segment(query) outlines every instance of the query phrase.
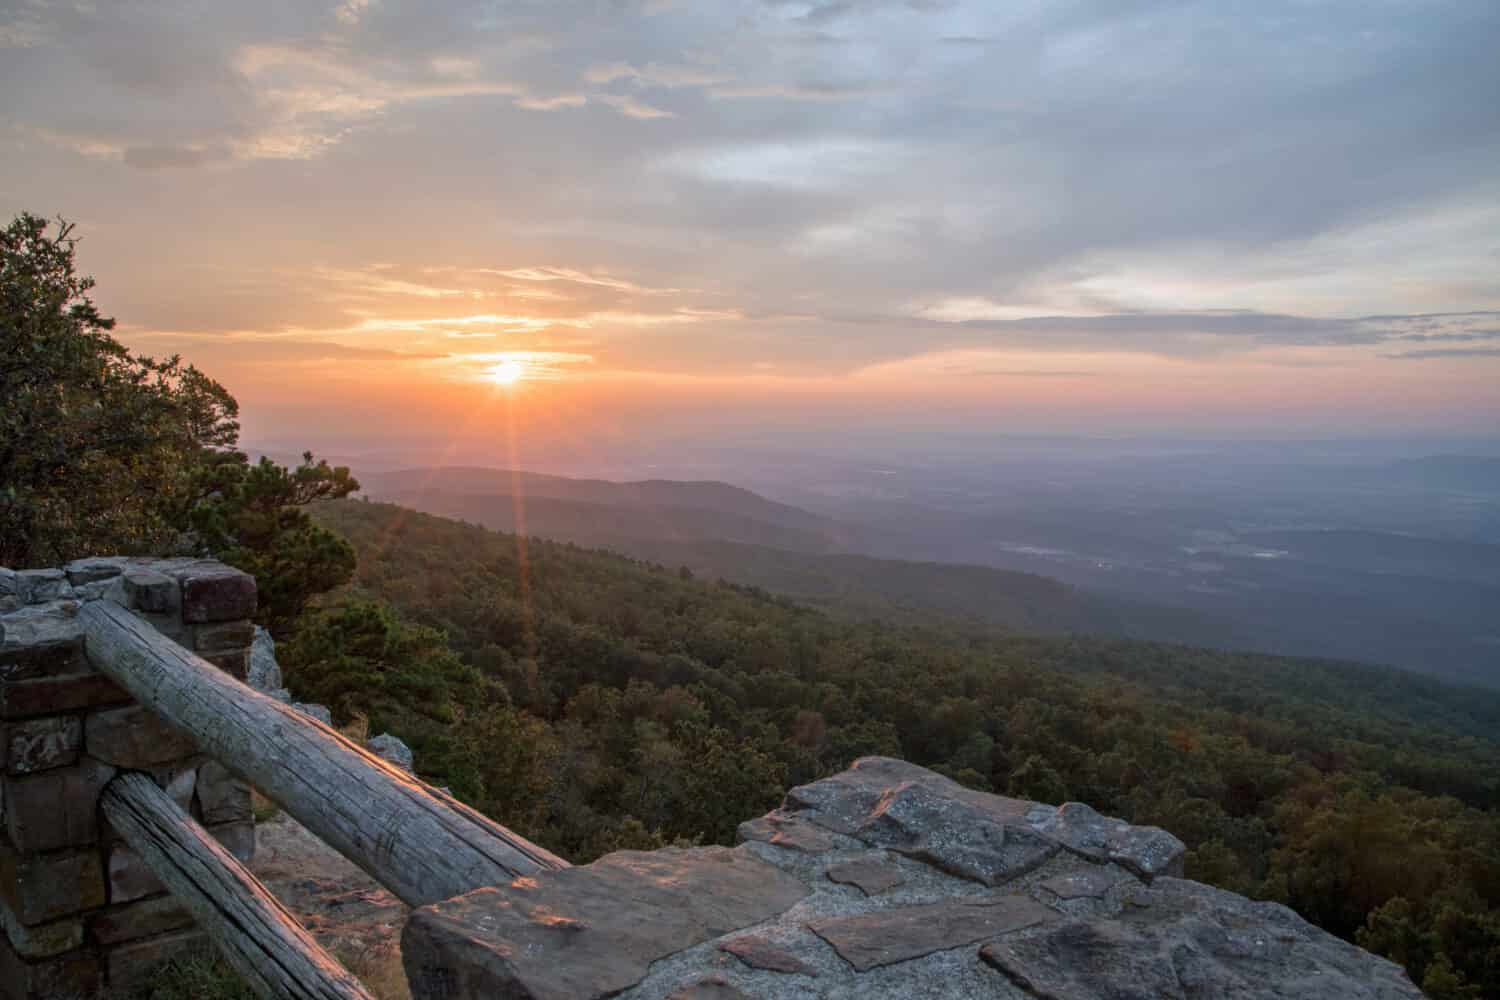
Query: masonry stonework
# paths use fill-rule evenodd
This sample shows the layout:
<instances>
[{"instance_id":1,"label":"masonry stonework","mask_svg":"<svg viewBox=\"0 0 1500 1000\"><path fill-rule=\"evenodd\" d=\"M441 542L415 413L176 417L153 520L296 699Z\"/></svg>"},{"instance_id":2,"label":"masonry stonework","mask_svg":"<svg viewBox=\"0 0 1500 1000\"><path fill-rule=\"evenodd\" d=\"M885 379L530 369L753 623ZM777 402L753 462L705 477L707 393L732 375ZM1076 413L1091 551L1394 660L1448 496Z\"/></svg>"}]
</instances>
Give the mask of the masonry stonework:
<instances>
[{"instance_id":1,"label":"masonry stonework","mask_svg":"<svg viewBox=\"0 0 1500 1000\"><path fill-rule=\"evenodd\" d=\"M191 918L99 816L99 791L120 770L142 771L150 776L241 860L249 862L255 842L250 787L167 726L92 666L78 612L87 600L109 600L125 606L165 634L236 677L245 678L253 638L254 578L220 563L195 559L104 558L81 559L59 569L0 571L0 816L0 1000L82 999L131 988L158 963L202 941Z\"/></svg>"}]
</instances>

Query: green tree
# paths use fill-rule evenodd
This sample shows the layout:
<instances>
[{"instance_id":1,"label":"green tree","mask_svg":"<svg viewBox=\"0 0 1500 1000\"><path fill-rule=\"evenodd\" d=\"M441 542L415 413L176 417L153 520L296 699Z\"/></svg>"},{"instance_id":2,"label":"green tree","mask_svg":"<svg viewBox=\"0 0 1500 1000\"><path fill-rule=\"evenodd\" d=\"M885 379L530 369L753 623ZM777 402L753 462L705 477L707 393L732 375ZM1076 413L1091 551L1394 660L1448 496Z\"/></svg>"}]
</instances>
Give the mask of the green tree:
<instances>
[{"instance_id":1,"label":"green tree","mask_svg":"<svg viewBox=\"0 0 1500 1000\"><path fill-rule=\"evenodd\" d=\"M347 582L355 570L355 552L346 540L313 523L305 509L316 502L346 497L360 488L347 467L331 467L308 452L296 469L288 469L264 457L252 466L241 452L229 452L202 464L199 476L203 498L188 515L196 537L211 554L257 577L259 600L258 620L280 638L287 636L312 597Z\"/></svg>"},{"instance_id":2,"label":"green tree","mask_svg":"<svg viewBox=\"0 0 1500 1000\"><path fill-rule=\"evenodd\" d=\"M476 710L509 705L503 688L454 655L441 631L401 620L386 607L369 601L356 600L318 612L305 620L293 639L278 648L291 690L307 700L329 704L337 718L345 720L359 713L368 717L373 728L389 728L390 718L414 714L445 724L453 722L464 708Z\"/></svg>"},{"instance_id":3,"label":"green tree","mask_svg":"<svg viewBox=\"0 0 1500 1000\"><path fill-rule=\"evenodd\" d=\"M47 565L90 554L207 554L226 560L258 577L261 621L284 637L311 597L348 581L356 558L347 542L312 522L304 509L315 502L346 497L360 486L346 468L333 468L309 454L291 471L264 458L254 465L238 449L237 403L224 387L175 356L164 361L133 355L109 334L115 320L102 316L88 295L95 282L75 272L77 240L70 225L23 213L0 232L0 565Z\"/></svg>"},{"instance_id":4,"label":"green tree","mask_svg":"<svg viewBox=\"0 0 1500 1000\"><path fill-rule=\"evenodd\" d=\"M51 563L99 552L152 553L180 548L184 513L202 499L198 468L205 455L233 446L238 434L237 404L224 388L175 356L164 361L133 355L109 334L115 321L102 315L88 296L94 281L75 272L76 238L70 225L23 213L0 232L0 564L23 566Z\"/></svg>"},{"instance_id":5,"label":"green tree","mask_svg":"<svg viewBox=\"0 0 1500 1000\"><path fill-rule=\"evenodd\" d=\"M1480 1000L1482 995L1477 987L1466 984L1463 976L1455 970L1446 955L1442 955L1429 966L1421 984L1423 992L1434 1000Z\"/></svg>"}]
</instances>

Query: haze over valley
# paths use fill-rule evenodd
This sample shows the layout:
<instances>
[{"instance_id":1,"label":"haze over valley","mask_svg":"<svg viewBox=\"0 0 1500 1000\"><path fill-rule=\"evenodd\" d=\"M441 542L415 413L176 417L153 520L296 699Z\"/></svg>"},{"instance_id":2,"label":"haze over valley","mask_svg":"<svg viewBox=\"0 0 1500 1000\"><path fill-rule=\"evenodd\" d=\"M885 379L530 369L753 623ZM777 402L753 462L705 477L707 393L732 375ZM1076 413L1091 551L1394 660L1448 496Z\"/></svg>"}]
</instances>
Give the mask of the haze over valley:
<instances>
[{"instance_id":1,"label":"haze over valley","mask_svg":"<svg viewBox=\"0 0 1500 1000\"><path fill-rule=\"evenodd\" d=\"M493 527L601 547L782 593L848 613L899 620L917 614L1022 630L1108 634L1281 653L1387 663L1461 682L1500 685L1500 457L1469 441L1470 454L1424 455L1421 443L1191 442L999 439L982 451L954 454L957 443L879 462L792 451L725 450L696 462L643 463L633 471L690 476L735 473L763 495L711 481L656 480L612 483L471 467L419 468L362 474L368 496Z\"/></svg>"}]
</instances>

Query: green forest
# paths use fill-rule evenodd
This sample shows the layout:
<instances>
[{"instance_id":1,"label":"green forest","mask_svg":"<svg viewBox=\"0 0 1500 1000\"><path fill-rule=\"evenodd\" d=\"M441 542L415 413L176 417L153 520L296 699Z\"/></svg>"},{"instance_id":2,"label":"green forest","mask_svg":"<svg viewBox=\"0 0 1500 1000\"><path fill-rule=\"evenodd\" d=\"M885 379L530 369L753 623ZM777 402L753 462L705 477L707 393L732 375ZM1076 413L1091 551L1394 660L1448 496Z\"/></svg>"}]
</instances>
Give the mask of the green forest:
<instances>
[{"instance_id":1,"label":"green forest","mask_svg":"<svg viewBox=\"0 0 1500 1000\"><path fill-rule=\"evenodd\" d=\"M315 521L352 542L359 562L351 585L315 610L280 652L297 696L331 703L340 722L361 717L410 741L425 776L576 862L619 848L731 840L736 824L775 805L785 788L839 770L860 754L892 754L934 768L972 787L1052 802L1074 799L1136 822L1165 826L1189 844L1188 876L1287 905L1331 931L1402 962L1433 997L1500 996L1500 695L1451 687L1394 669L1187 648L1129 640L964 635L920 626L851 622L748 587L694 579L691 572L558 543L528 540L383 504L344 500L315 508Z\"/></svg>"}]
</instances>

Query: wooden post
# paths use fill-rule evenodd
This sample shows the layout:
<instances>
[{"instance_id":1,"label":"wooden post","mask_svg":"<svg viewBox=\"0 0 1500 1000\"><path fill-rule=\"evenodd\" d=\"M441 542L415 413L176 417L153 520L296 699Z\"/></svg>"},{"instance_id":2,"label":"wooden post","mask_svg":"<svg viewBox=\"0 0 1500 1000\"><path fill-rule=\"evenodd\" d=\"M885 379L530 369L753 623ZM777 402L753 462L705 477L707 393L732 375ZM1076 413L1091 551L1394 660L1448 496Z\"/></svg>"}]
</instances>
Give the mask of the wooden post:
<instances>
[{"instance_id":1,"label":"wooden post","mask_svg":"<svg viewBox=\"0 0 1500 1000\"><path fill-rule=\"evenodd\" d=\"M87 657L93 665L170 725L192 737L201 749L262 791L306 827L412 907L425 905L541 870L568 867L567 862L475 812L429 790L427 786L316 721L239 682L166 637L127 610L106 600L87 602L79 613L85 628Z\"/></svg>"},{"instance_id":2,"label":"wooden post","mask_svg":"<svg viewBox=\"0 0 1500 1000\"><path fill-rule=\"evenodd\" d=\"M241 863L179 807L148 775L132 771L115 777L99 797L105 817L165 886L185 905L237 972L263 997L276 1000L374 1000L371 996L292 916Z\"/></svg>"}]
</instances>

